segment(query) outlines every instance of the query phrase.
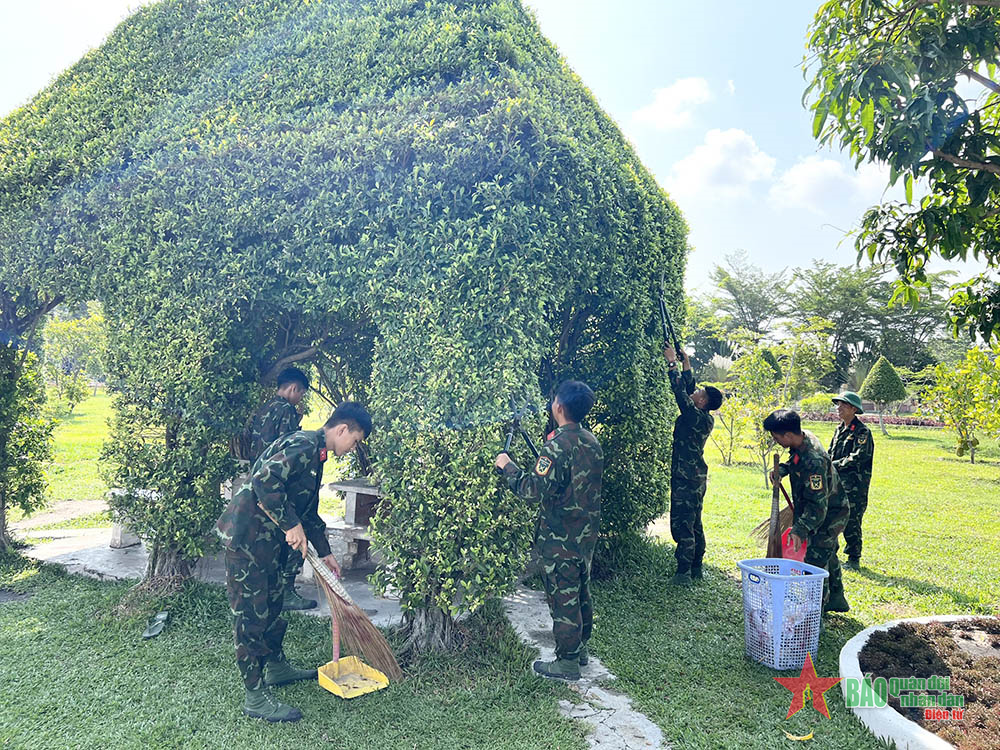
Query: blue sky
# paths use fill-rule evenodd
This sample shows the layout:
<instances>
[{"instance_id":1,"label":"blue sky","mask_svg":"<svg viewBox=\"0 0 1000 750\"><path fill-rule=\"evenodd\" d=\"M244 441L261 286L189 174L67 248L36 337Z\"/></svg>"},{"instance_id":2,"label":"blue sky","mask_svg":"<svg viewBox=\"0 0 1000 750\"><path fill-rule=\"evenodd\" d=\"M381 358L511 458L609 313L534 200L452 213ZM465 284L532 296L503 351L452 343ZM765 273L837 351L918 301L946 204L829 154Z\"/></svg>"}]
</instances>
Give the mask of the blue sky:
<instances>
[{"instance_id":1,"label":"blue sky","mask_svg":"<svg viewBox=\"0 0 1000 750\"><path fill-rule=\"evenodd\" d=\"M710 269L735 249L745 249L754 263L769 270L808 265L815 258L850 264L855 258L852 242L841 240L869 205L879 201L886 185L885 172L869 165L856 173L848 159L835 152L818 150L810 131L811 117L800 105L804 84L801 68L806 30L818 1L800 0L759 4L703 0L697 3L661 0L527 0L543 30L630 139L644 163L682 209L690 227L691 253L686 284L690 290L706 291ZM0 116L22 104L91 47L96 46L132 8L144 3L133 0L35 0L5 4L0 13Z\"/></svg>"}]
</instances>

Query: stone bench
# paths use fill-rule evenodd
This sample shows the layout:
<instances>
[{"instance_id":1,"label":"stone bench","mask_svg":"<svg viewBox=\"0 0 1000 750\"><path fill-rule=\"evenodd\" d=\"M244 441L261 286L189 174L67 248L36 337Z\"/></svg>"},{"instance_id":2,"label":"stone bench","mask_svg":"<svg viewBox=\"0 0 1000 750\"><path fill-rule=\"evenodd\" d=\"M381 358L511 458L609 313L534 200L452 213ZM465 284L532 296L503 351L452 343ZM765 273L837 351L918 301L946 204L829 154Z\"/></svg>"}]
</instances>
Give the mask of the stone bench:
<instances>
[{"instance_id":1,"label":"stone bench","mask_svg":"<svg viewBox=\"0 0 1000 750\"><path fill-rule=\"evenodd\" d=\"M328 534L332 544L346 550L341 556L340 563L345 570L350 569L372 558L370 529L369 525L383 499L383 495L378 487L363 478L326 484L326 489L344 494L345 509L343 518L338 518L328 525Z\"/></svg>"}]
</instances>

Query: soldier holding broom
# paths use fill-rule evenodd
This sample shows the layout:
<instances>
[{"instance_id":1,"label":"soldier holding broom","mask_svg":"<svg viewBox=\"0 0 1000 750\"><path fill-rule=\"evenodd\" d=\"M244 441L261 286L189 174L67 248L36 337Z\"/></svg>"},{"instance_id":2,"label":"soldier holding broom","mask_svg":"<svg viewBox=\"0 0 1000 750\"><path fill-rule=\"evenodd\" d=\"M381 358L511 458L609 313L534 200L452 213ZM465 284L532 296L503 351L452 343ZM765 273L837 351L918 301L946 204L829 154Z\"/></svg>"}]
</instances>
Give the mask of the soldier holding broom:
<instances>
[{"instance_id":1,"label":"soldier holding broom","mask_svg":"<svg viewBox=\"0 0 1000 750\"><path fill-rule=\"evenodd\" d=\"M807 541L804 563L827 569L829 576L823 583L823 611L846 612L849 606L844 593L838 554L838 538L848 522L850 508L841 488L839 478L829 456L814 434L802 429L799 415L794 410L780 409L771 413L763 422L763 430L770 432L777 444L789 449L789 459L778 467L778 477L771 475L772 482L778 482L780 477L789 476L793 501L793 522L789 536L796 551Z\"/></svg>"},{"instance_id":2,"label":"soldier holding broom","mask_svg":"<svg viewBox=\"0 0 1000 750\"><path fill-rule=\"evenodd\" d=\"M247 479L219 518L216 529L225 549L228 600L234 617L234 634L237 664L245 685L246 697L243 713L272 722L297 721L303 716L298 709L280 702L269 692L271 687L316 677L316 670L295 669L286 659L282 647L287 622L280 617L284 591L282 576L288 553L305 556L310 541L327 566L339 574L339 567L330 549L325 526L312 500L318 489L328 451L339 457L349 453L371 432L371 417L361 405L347 401L338 407L319 431L296 431L276 439L256 460Z\"/></svg>"}]
</instances>

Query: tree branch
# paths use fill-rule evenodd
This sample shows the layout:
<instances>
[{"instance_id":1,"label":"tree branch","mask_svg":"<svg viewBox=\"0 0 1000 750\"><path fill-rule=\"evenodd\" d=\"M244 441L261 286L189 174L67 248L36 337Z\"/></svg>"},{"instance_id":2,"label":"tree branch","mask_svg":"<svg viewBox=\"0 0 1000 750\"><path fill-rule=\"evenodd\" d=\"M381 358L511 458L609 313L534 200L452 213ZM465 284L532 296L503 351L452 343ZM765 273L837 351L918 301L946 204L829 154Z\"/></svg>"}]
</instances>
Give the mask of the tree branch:
<instances>
[{"instance_id":1,"label":"tree branch","mask_svg":"<svg viewBox=\"0 0 1000 750\"><path fill-rule=\"evenodd\" d=\"M987 87L996 93L1000 93L1000 84L999 84L969 68L966 68L959 72L959 74L964 75L973 80Z\"/></svg>"},{"instance_id":2,"label":"tree branch","mask_svg":"<svg viewBox=\"0 0 1000 750\"><path fill-rule=\"evenodd\" d=\"M1000 8L1000 0L958 0L959 4L970 6L991 7ZM936 4L941 0L915 0L914 5L934 5Z\"/></svg>"},{"instance_id":3,"label":"tree branch","mask_svg":"<svg viewBox=\"0 0 1000 750\"><path fill-rule=\"evenodd\" d=\"M47 314L66 298L62 295L56 295L55 297L40 303L38 307L32 312L21 318L16 317L16 312L13 323L15 330L18 336L31 329Z\"/></svg>"},{"instance_id":4,"label":"tree branch","mask_svg":"<svg viewBox=\"0 0 1000 750\"><path fill-rule=\"evenodd\" d=\"M932 154L936 157L955 165L971 169L985 171L1000 175L1000 165L984 163L965 159L937 150L933 150ZM1000 0L996 1L1000 4Z\"/></svg>"},{"instance_id":5,"label":"tree branch","mask_svg":"<svg viewBox=\"0 0 1000 750\"><path fill-rule=\"evenodd\" d=\"M262 379L262 382L269 382L276 378L282 369L290 364L311 358L319 351L319 346L313 346L299 352L282 357L269 369Z\"/></svg>"}]
</instances>

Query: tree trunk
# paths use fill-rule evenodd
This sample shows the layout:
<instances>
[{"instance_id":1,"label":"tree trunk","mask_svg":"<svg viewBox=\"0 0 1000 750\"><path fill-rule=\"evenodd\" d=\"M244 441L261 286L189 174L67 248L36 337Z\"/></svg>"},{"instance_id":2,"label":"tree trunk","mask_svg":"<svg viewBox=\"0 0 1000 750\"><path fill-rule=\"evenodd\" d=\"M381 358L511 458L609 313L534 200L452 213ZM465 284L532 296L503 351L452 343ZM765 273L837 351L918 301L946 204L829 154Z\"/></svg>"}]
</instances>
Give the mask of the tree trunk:
<instances>
[{"instance_id":1,"label":"tree trunk","mask_svg":"<svg viewBox=\"0 0 1000 750\"><path fill-rule=\"evenodd\" d=\"M6 494L4 488L0 486L0 552L7 552L13 547L12 542L7 532L7 520L6 515L7 511Z\"/></svg>"},{"instance_id":2,"label":"tree trunk","mask_svg":"<svg viewBox=\"0 0 1000 750\"><path fill-rule=\"evenodd\" d=\"M178 550L154 543L150 552L144 582L159 578L190 578L192 574L191 567L191 561L181 556Z\"/></svg>"},{"instance_id":3,"label":"tree trunk","mask_svg":"<svg viewBox=\"0 0 1000 750\"><path fill-rule=\"evenodd\" d=\"M406 640L404 651L416 653L449 651L456 643L457 634L453 619L449 614L437 607L429 607L415 610L406 614L405 626Z\"/></svg>"},{"instance_id":4,"label":"tree trunk","mask_svg":"<svg viewBox=\"0 0 1000 750\"><path fill-rule=\"evenodd\" d=\"M970 461L973 465L975 462L975 456L976 448L972 446L970 446Z\"/></svg>"},{"instance_id":5,"label":"tree trunk","mask_svg":"<svg viewBox=\"0 0 1000 750\"><path fill-rule=\"evenodd\" d=\"M884 435L888 437L889 435L884 425L883 420L883 416L884 406L880 404L879 413L879 423L881 431Z\"/></svg>"}]
</instances>

